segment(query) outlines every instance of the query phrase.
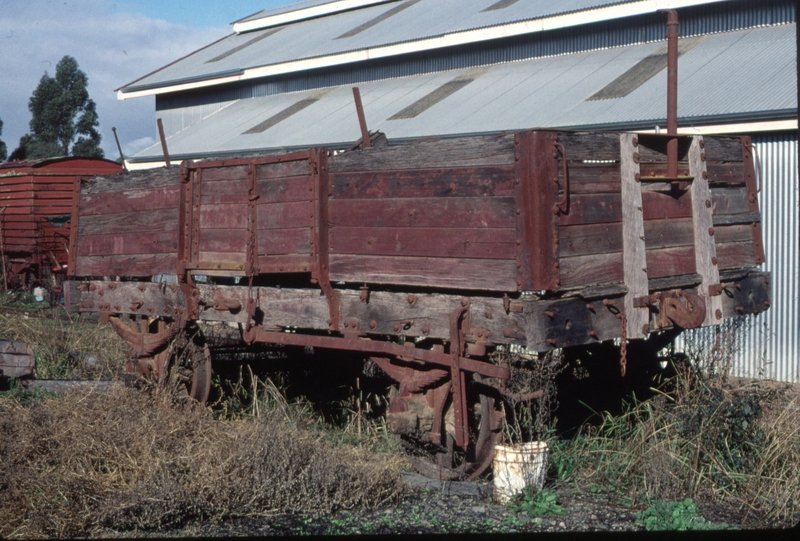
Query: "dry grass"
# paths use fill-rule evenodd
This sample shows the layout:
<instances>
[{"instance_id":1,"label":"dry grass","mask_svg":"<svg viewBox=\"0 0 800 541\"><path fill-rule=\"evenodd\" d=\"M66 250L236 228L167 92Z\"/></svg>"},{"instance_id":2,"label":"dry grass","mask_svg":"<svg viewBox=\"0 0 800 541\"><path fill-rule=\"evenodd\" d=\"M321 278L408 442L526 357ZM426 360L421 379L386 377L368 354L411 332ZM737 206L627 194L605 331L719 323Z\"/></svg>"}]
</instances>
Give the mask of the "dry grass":
<instances>
[{"instance_id":1,"label":"dry grass","mask_svg":"<svg viewBox=\"0 0 800 541\"><path fill-rule=\"evenodd\" d=\"M206 408L175 405L171 398L159 392L143 393L121 387L110 393L71 394L40 399L26 405L15 398L0 398L0 533L0 537L73 537L113 531L164 529L178 526L194 520L218 520L228 517L378 505L400 494L400 459L327 444L318 437L287 423L278 410L262 412L256 420L215 420Z\"/></svg>"}]
</instances>

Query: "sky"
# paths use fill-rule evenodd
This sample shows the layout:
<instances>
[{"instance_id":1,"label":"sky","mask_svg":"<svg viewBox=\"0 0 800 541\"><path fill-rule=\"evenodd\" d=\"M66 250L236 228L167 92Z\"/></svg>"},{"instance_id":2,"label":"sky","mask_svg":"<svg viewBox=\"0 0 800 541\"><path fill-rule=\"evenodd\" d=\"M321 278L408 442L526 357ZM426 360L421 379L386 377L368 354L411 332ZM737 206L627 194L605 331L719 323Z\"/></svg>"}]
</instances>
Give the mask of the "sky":
<instances>
[{"instance_id":1,"label":"sky","mask_svg":"<svg viewBox=\"0 0 800 541\"><path fill-rule=\"evenodd\" d=\"M6 143L9 155L18 145L20 137L29 131L30 116L28 101L45 72L53 76L58 62L65 54L74 57L89 79L89 96L96 102L105 157L116 160L119 156L112 130L115 126L124 155L128 157L156 142L157 134L153 96L117 101L115 89L170 63L232 32L231 23L265 9L296 3L296 0L3 0L0 4L0 119L3 123L0 139Z\"/></svg>"}]
</instances>

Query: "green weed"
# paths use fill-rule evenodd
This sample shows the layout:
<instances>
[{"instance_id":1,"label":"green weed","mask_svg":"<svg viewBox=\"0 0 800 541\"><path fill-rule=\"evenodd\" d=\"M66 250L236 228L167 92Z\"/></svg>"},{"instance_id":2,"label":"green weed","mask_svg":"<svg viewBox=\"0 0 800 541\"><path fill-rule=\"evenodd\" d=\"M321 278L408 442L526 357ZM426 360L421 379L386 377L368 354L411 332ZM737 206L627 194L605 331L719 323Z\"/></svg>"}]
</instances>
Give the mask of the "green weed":
<instances>
[{"instance_id":1,"label":"green weed","mask_svg":"<svg viewBox=\"0 0 800 541\"><path fill-rule=\"evenodd\" d=\"M507 504L507 508L514 513L524 513L529 517L534 518L564 515L566 512L557 502L558 497L555 491L548 489L537 490L531 487L526 487L523 491L514 498Z\"/></svg>"},{"instance_id":2,"label":"green weed","mask_svg":"<svg viewBox=\"0 0 800 541\"><path fill-rule=\"evenodd\" d=\"M687 498L681 501L667 502L659 500L654 502L644 511L637 513L636 520L636 525L645 527L646 531L655 531L666 530L675 531L698 530L724 530L729 528L728 523L712 523L700 516L697 507L691 498Z\"/></svg>"}]
</instances>

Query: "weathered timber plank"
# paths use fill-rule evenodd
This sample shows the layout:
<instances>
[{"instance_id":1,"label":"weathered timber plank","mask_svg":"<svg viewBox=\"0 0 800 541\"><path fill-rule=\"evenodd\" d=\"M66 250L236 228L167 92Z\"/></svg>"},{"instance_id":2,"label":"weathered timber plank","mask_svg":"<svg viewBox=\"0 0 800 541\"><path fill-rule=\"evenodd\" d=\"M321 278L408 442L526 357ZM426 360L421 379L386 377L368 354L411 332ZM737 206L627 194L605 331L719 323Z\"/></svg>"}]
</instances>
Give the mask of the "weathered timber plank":
<instances>
[{"instance_id":1,"label":"weathered timber plank","mask_svg":"<svg viewBox=\"0 0 800 541\"><path fill-rule=\"evenodd\" d=\"M257 239L258 255L284 254L309 254L311 237L309 227L304 228L282 229L264 230L259 234Z\"/></svg>"},{"instance_id":2,"label":"weathered timber plank","mask_svg":"<svg viewBox=\"0 0 800 541\"><path fill-rule=\"evenodd\" d=\"M29 377L33 375L33 371L35 367L35 358L32 346L28 343L20 341L0 340L0 372L3 376L16 378Z\"/></svg>"},{"instance_id":3,"label":"weathered timber plank","mask_svg":"<svg viewBox=\"0 0 800 541\"><path fill-rule=\"evenodd\" d=\"M752 241L751 224L729 225L723 225L721 226L714 223L714 235L716 243L744 242L748 242Z\"/></svg>"},{"instance_id":4,"label":"weathered timber plank","mask_svg":"<svg viewBox=\"0 0 800 541\"><path fill-rule=\"evenodd\" d=\"M82 216L87 215L110 214L123 212L142 211L177 207L179 200L179 190L177 186L170 186L166 187L155 187L151 189L131 190L126 190L118 192L82 195L80 203L80 212Z\"/></svg>"},{"instance_id":5,"label":"weathered timber plank","mask_svg":"<svg viewBox=\"0 0 800 541\"><path fill-rule=\"evenodd\" d=\"M242 202L242 204L208 205L204 205L200 207L199 225L201 229L247 229L249 217L249 205Z\"/></svg>"},{"instance_id":6,"label":"weathered timber plank","mask_svg":"<svg viewBox=\"0 0 800 541\"><path fill-rule=\"evenodd\" d=\"M706 311L706 316L703 324L707 326L721 324L722 320L716 317L717 312L721 310L722 306L720 296L709 296L709 286L719 284L719 267L712 262L716 259L716 249L713 226L712 208L704 203L711 199L709 186L706 178L707 174L706 161L701 159L702 147L705 143L702 136L695 136L689 152L690 171L694 179L690 188L693 206L694 237L696 272L701 275L702 279L699 295L705 301Z\"/></svg>"},{"instance_id":7,"label":"weathered timber plank","mask_svg":"<svg viewBox=\"0 0 800 541\"><path fill-rule=\"evenodd\" d=\"M247 179L223 180L209 181L203 176L201 183L201 204L205 205L212 204L239 203L248 203L248 184Z\"/></svg>"},{"instance_id":8,"label":"weathered timber plank","mask_svg":"<svg viewBox=\"0 0 800 541\"><path fill-rule=\"evenodd\" d=\"M201 229L199 237L199 248L201 252L245 252L248 235L247 229L210 228L208 229Z\"/></svg>"},{"instance_id":9,"label":"weathered timber plank","mask_svg":"<svg viewBox=\"0 0 800 541\"><path fill-rule=\"evenodd\" d=\"M725 187L715 187L710 188L713 211L715 215L724 214L740 214L750 212L756 212L749 208L749 203L747 199L747 191L741 188Z\"/></svg>"},{"instance_id":10,"label":"weathered timber plank","mask_svg":"<svg viewBox=\"0 0 800 541\"><path fill-rule=\"evenodd\" d=\"M643 337L642 327L648 322L649 314L647 307L635 307L635 298L648 295L648 270L645 253L646 249L643 211L642 184L635 179L640 173L639 161L634 159L634 154L641 151L643 147L642 142L638 146L634 144L635 134L621 134L620 139L620 173L622 208L623 277L628 290L624 298L624 312L626 316L627 337L631 339Z\"/></svg>"},{"instance_id":11,"label":"weathered timber plank","mask_svg":"<svg viewBox=\"0 0 800 541\"><path fill-rule=\"evenodd\" d=\"M692 274L696 273L694 246L684 246L680 247L646 250L647 274L648 277L653 279L679 275Z\"/></svg>"},{"instance_id":12,"label":"weathered timber plank","mask_svg":"<svg viewBox=\"0 0 800 541\"><path fill-rule=\"evenodd\" d=\"M705 137L705 145L704 150L707 161L728 162L742 162L742 150L740 137Z\"/></svg>"},{"instance_id":13,"label":"weathered timber plank","mask_svg":"<svg viewBox=\"0 0 800 541\"><path fill-rule=\"evenodd\" d=\"M223 183L227 181L247 181L248 177L248 172L249 166L245 165L231 165L233 166L215 167L202 167L202 182L219 183Z\"/></svg>"},{"instance_id":14,"label":"weathered timber plank","mask_svg":"<svg viewBox=\"0 0 800 541\"><path fill-rule=\"evenodd\" d=\"M563 214L559 216L559 227L563 226L572 225L621 222L622 218L621 201L621 195L618 193L610 194L580 194L572 196L571 195L569 213L565 215Z\"/></svg>"},{"instance_id":15,"label":"weathered timber plank","mask_svg":"<svg viewBox=\"0 0 800 541\"><path fill-rule=\"evenodd\" d=\"M81 179L81 196L92 194L159 188L172 186L177 187L180 181L178 167L134 171L126 174L121 174L97 176Z\"/></svg>"},{"instance_id":16,"label":"weathered timber plank","mask_svg":"<svg viewBox=\"0 0 800 541\"><path fill-rule=\"evenodd\" d=\"M178 242L177 235L160 232L147 233L133 232L134 233L120 234L98 235L90 236L84 235L79 237L77 252L78 257L82 257L98 255L109 256L119 256L139 254L152 254L173 252L177 253L177 246Z\"/></svg>"},{"instance_id":17,"label":"weathered timber plank","mask_svg":"<svg viewBox=\"0 0 800 541\"><path fill-rule=\"evenodd\" d=\"M257 264L260 274L292 272L310 272L311 266L311 258L309 254L304 254L300 253L298 254L260 255L257 260Z\"/></svg>"},{"instance_id":18,"label":"weathered timber plank","mask_svg":"<svg viewBox=\"0 0 800 541\"><path fill-rule=\"evenodd\" d=\"M208 251L201 251L198 256L199 263L244 263L246 260L246 255L244 251L240 252L234 252L226 251L222 252Z\"/></svg>"},{"instance_id":19,"label":"weathered timber plank","mask_svg":"<svg viewBox=\"0 0 800 541\"><path fill-rule=\"evenodd\" d=\"M65 284L65 297L68 302L66 307L67 311L77 311L96 312L101 310L101 305L105 305L108 312L115 313L145 315L152 317L174 315L176 307L185 306L185 297L181 289L175 284L167 284L140 282L125 282L97 281L83 282L69 279ZM84 290L79 290L78 286L82 286Z\"/></svg>"},{"instance_id":20,"label":"weathered timber plank","mask_svg":"<svg viewBox=\"0 0 800 541\"><path fill-rule=\"evenodd\" d=\"M330 218L332 227L344 226L355 227L431 227L435 228L456 227L466 228L470 227L503 228L516 227L515 201L514 197L472 198L463 198L406 198L363 200L349 200L331 199L329 207Z\"/></svg>"},{"instance_id":21,"label":"weathered timber plank","mask_svg":"<svg viewBox=\"0 0 800 541\"><path fill-rule=\"evenodd\" d=\"M404 169L465 167L495 165L512 165L514 161L514 135L498 135L443 139L435 139L419 140L411 144L393 146L365 151L357 150L340 154L330 158L329 169L331 173L348 171L400 170Z\"/></svg>"},{"instance_id":22,"label":"weathered timber plank","mask_svg":"<svg viewBox=\"0 0 800 541\"><path fill-rule=\"evenodd\" d=\"M117 256L97 256L77 257L75 276L105 276L109 275L124 276L152 276L158 274L175 274L178 256L174 253L161 253L160 254Z\"/></svg>"},{"instance_id":23,"label":"weathered timber plank","mask_svg":"<svg viewBox=\"0 0 800 541\"><path fill-rule=\"evenodd\" d=\"M310 201L312 192L310 192L311 182L309 176L304 176L288 177L266 180L258 180L256 188L259 197L257 204L262 204L301 201Z\"/></svg>"},{"instance_id":24,"label":"weathered timber plank","mask_svg":"<svg viewBox=\"0 0 800 541\"><path fill-rule=\"evenodd\" d=\"M694 243L694 226L691 218L674 218L676 219L656 220L645 220L644 227L646 244L648 249L693 245Z\"/></svg>"},{"instance_id":25,"label":"weathered timber plank","mask_svg":"<svg viewBox=\"0 0 800 541\"><path fill-rule=\"evenodd\" d=\"M262 235L261 230L284 229L288 229L305 227L309 226L313 210L309 201L262 204L257 206L257 222L258 236Z\"/></svg>"},{"instance_id":26,"label":"weathered timber plank","mask_svg":"<svg viewBox=\"0 0 800 541\"><path fill-rule=\"evenodd\" d=\"M753 248L752 241L747 242L716 243L718 264L720 269L727 269L749 267L758 265Z\"/></svg>"},{"instance_id":27,"label":"weathered timber plank","mask_svg":"<svg viewBox=\"0 0 800 541\"><path fill-rule=\"evenodd\" d=\"M649 134L646 133L637 135L639 143L637 148L640 158L639 160L642 165L641 169L643 175L647 164L651 162L656 163L666 163L667 159L667 147L668 143L671 138L664 135ZM691 143L691 138L688 136L680 136L677 138L678 144L678 154L679 170L688 168L687 156Z\"/></svg>"},{"instance_id":28,"label":"weathered timber plank","mask_svg":"<svg viewBox=\"0 0 800 541\"><path fill-rule=\"evenodd\" d=\"M330 272L332 281L411 285L432 287L455 288L478 290L516 291L516 269L514 260L468 259L409 257L364 256L353 255L330 254Z\"/></svg>"},{"instance_id":29,"label":"weathered timber plank","mask_svg":"<svg viewBox=\"0 0 800 541\"><path fill-rule=\"evenodd\" d=\"M343 199L368 199L392 197L465 197L488 196L512 196L514 192L514 166L506 166L434 169L394 170L359 172L342 172L330 174L333 187L333 197Z\"/></svg>"},{"instance_id":30,"label":"weathered timber plank","mask_svg":"<svg viewBox=\"0 0 800 541\"><path fill-rule=\"evenodd\" d=\"M623 281L623 259L621 251L616 253L603 253L584 256L569 257L561 258L560 263L562 288L570 288Z\"/></svg>"},{"instance_id":31,"label":"weathered timber plank","mask_svg":"<svg viewBox=\"0 0 800 541\"><path fill-rule=\"evenodd\" d=\"M559 257L569 257L573 256L622 251L622 223L593 224L568 226L559 226Z\"/></svg>"},{"instance_id":32,"label":"weathered timber plank","mask_svg":"<svg viewBox=\"0 0 800 541\"><path fill-rule=\"evenodd\" d=\"M394 228L334 227L331 234L331 253L365 255L395 255L429 257L458 257L482 259L511 259L515 258L516 242L516 229L480 228Z\"/></svg>"},{"instance_id":33,"label":"weathered timber plank","mask_svg":"<svg viewBox=\"0 0 800 541\"><path fill-rule=\"evenodd\" d=\"M619 160L619 134L611 133L578 132L573 133L558 132L558 141L563 144L566 150L569 162L584 160L611 160L615 161Z\"/></svg>"},{"instance_id":34,"label":"weathered timber plank","mask_svg":"<svg viewBox=\"0 0 800 541\"><path fill-rule=\"evenodd\" d=\"M256 168L256 177L257 181L273 179L277 179L285 177L309 177L309 163L307 159L295 160L277 163L258 165Z\"/></svg>"},{"instance_id":35,"label":"weathered timber plank","mask_svg":"<svg viewBox=\"0 0 800 541\"><path fill-rule=\"evenodd\" d=\"M619 180L620 182L619 163L590 163L574 162L570 161L569 166L570 188L571 193L581 193L580 190L585 190L590 189L588 185L594 185L609 186L609 192L620 192ZM585 193L596 193L596 191Z\"/></svg>"},{"instance_id":36,"label":"weathered timber plank","mask_svg":"<svg viewBox=\"0 0 800 541\"><path fill-rule=\"evenodd\" d=\"M728 185L745 185L744 174L744 168L742 163L726 163L712 162L706 160L706 164L708 175L708 181L709 185L721 184Z\"/></svg>"},{"instance_id":37,"label":"weathered timber plank","mask_svg":"<svg viewBox=\"0 0 800 541\"><path fill-rule=\"evenodd\" d=\"M733 214L717 214L713 215L713 220L714 226L724 226L742 224L746 224L750 225L754 223L760 223L761 219L760 212L745 212L747 213Z\"/></svg>"},{"instance_id":38,"label":"weathered timber plank","mask_svg":"<svg viewBox=\"0 0 800 541\"><path fill-rule=\"evenodd\" d=\"M642 192L643 214L645 220L681 218L690 218L692 215L691 193L687 191L676 197L670 194L666 194L657 192Z\"/></svg>"},{"instance_id":39,"label":"weathered timber plank","mask_svg":"<svg viewBox=\"0 0 800 541\"><path fill-rule=\"evenodd\" d=\"M142 234L156 232L178 231L178 209L176 208L158 209L149 211L127 212L104 215L81 215L78 227L79 236L87 236L105 234L122 234L134 231Z\"/></svg>"}]
</instances>

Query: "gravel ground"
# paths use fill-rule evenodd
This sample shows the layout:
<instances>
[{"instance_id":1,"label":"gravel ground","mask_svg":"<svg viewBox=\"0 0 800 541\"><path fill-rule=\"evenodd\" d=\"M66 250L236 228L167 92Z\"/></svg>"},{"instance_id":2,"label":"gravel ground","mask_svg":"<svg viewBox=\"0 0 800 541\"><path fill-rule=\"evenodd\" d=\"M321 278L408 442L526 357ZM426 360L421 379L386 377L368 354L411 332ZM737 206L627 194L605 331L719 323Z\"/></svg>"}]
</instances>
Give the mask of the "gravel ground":
<instances>
[{"instance_id":1,"label":"gravel ground","mask_svg":"<svg viewBox=\"0 0 800 541\"><path fill-rule=\"evenodd\" d=\"M197 524L174 532L159 532L158 537L235 537L359 535L419 534L485 534L489 533L520 534L536 532L603 532L610 533L644 531L641 527L634 525L638 508L627 508L619 504L611 505L607 495L558 489L559 503L567 513L558 516L534 519L523 514L510 512L506 507L491 502L491 485L484 483L457 483L443 484L408 474L409 493L400 502L376 509L315 514L278 515L267 517L236 519L217 524ZM725 522L741 531L709 532L713 534L724 534L726 540L755 533L740 530L747 527L737 520L735 514L721 508L710 509L701 507L701 511L705 518L714 522Z\"/></svg>"}]
</instances>

